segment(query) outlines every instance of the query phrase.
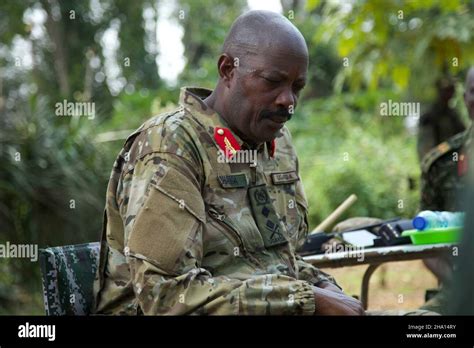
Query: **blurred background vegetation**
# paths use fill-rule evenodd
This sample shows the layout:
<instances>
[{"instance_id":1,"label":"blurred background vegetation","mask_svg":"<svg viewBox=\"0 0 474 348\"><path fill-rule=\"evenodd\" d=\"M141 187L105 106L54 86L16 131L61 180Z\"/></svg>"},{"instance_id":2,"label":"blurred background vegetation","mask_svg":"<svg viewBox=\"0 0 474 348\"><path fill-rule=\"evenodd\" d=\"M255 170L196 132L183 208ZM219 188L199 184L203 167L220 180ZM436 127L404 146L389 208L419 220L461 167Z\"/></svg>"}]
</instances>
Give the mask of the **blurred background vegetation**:
<instances>
[{"instance_id":1,"label":"blurred background vegetation","mask_svg":"<svg viewBox=\"0 0 474 348\"><path fill-rule=\"evenodd\" d=\"M42 247L97 241L100 234L106 186L113 162L127 134L151 116L176 106L180 86L191 85L213 88L217 78L216 61L227 30L237 16L255 5L256 1L192 0L67 0L8 0L0 2L0 243L34 243ZM412 217L417 210L419 195L419 166L416 154L416 117L380 117L380 103L390 100L420 102L423 112L435 98L435 80L446 72L457 78L457 93L452 105L467 120L462 100L462 85L466 68L474 62L474 2L458 0L359 0L355 1L283 0L264 0L296 24L307 40L310 52L309 82L295 116L289 124L300 158L301 172L310 204L310 221L313 228L352 192L360 199L344 216ZM43 314L39 265L26 260L0 259L0 314ZM55 116L55 104L64 100L95 103L95 118ZM165 55L181 51L181 57L165 60ZM167 47L165 39L175 44Z\"/></svg>"}]
</instances>

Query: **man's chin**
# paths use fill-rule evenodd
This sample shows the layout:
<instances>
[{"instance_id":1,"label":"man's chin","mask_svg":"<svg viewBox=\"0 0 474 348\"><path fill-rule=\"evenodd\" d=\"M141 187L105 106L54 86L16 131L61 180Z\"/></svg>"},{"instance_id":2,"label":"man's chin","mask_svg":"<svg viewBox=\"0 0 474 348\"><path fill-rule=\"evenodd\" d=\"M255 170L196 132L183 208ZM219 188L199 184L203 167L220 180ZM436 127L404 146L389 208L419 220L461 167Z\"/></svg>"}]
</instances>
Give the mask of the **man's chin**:
<instances>
[{"instance_id":1,"label":"man's chin","mask_svg":"<svg viewBox=\"0 0 474 348\"><path fill-rule=\"evenodd\" d=\"M283 128L280 129L276 132L271 140L272 140L279 137L283 135Z\"/></svg>"},{"instance_id":2,"label":"man's chin","mask_svg":"<svg viewBox=\"0 0 474 348\"><path fill-rule=\"evenodd\" d=\"M264 133L260 138L260 142L268 142L273 140L283 135L283 133L282 129L277 129L279 130L269 130Z\"/></svg>"}]
</instances>

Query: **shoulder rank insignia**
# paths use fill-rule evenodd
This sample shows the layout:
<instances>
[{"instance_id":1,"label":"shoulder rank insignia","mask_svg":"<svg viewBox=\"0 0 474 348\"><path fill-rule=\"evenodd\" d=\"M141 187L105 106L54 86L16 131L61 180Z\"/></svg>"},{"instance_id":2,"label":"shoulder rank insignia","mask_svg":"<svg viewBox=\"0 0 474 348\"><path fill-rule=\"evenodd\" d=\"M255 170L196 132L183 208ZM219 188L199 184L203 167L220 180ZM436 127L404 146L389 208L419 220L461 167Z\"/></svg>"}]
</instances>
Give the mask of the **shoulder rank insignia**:
<instances>
[{"instance_id":1,"label":"shoulder rank insignia","mask_svg":"<svg viewBox=\"0 0 474 348\"><path fill-rule=\"evenodd\" d=\"M214 138L219 147L225 154L226 158L231 159L238 150L239 152L241 148L238 142L233 135L229 129L221 127L215 127L214 132Z\"/></svg>"},{"instance_id":2,"label":"shoulder rank insignia","mask_svg":"<svg viewBox=\"0 0 474 348\"><path fill-rule=\"evenodd\" d=\"M442 156L450 151L455 151L460 149L467 138L466 135L466 130L453 136L446 141L439 144L428 152L422 160L421 163L422 172L427 173L433 163L437 160Z\"/></svg>"},{"instance_id":3,"label":"shoulder rank insignia","mask_svg":"<svg viewBox=\"0 0 474 348\"><path fill-rule=\"evenodd\" d=\"M422 172L426 173L434 162L443 155L445 154L452 149L452 148L449 142L446 141L441 143L427 153L422 160L421 164Z\"/></svg>"}]
</instances>

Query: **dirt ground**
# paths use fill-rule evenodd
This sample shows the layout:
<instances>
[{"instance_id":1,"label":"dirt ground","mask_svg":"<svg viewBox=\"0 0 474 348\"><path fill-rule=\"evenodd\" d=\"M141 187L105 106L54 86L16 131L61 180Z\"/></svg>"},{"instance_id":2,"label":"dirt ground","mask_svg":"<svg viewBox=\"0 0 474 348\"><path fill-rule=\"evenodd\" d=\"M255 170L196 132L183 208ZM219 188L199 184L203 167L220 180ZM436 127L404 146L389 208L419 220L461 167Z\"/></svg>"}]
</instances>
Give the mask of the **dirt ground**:
<instances>
[{"instance_id":1,"label":"dirt ground","mask_svg":"<svg viewBox=\"0 0 474 348\"><path fill-rule=\"evenodd\" d=\"M379 267L371 277L369 291L369 310L404 309L414 309L423 305L426 289L432 289L437 287L437 280L427 268L423 265L422 261L403 261L387 263ZM368 266L366 265L359 266L329 269L326 268L321 270L332 275L347 294L360 296L360 291L363 274Z\"/></svg>"}]
</instances>

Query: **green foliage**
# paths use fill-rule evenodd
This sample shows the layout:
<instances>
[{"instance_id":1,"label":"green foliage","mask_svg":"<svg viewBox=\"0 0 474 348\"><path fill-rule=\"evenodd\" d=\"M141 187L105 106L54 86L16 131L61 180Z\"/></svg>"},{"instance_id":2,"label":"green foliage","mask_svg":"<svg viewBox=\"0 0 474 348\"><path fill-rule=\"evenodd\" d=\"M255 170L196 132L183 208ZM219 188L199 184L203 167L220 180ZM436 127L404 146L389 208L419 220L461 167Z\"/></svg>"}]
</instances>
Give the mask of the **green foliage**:
<instances>
[{"instance_id":1,"label":"green foliage","mask_svg":"<svg viewBox=\"0 0 474 348\"><path fill-rule=\"evenodd\" d=\"M383 218L389 218L397 216L411 217L415 214L418 204L418 190L409 187L409 178L418 178L419 172L414 143L415 139L404 131L402 118L385 118L380 116L378 110L380 101L393 97L393 91L379 91L341 95L335 95L324 100L306 101L296 113L294 119L289 124L299 157L301 174L310 205L310 223L314 227L326 217L351 194L355 193L359 199L340 219L356 216L369 216Z\"/></svg>"},{"instance_id":2,"label":"green foliage","mask_svg":"<svg viewBox=\"0 0 474 348\"><path fill-rule=\"evenodd\" d=\"M350 3L327 1L309 1L306 8L311 11L318 10L321 14L319 24L314 32L313 43L332 42L336 47L342 64L343 58L347 58L347 66L341 69L335 83L335 89L340 91L346 81L354 92L362 87L374 90L381 86L391 85L399 91L408 91L411 96L425 97L426 86L431 86L444 70L456 75L472 63L474 56L473 34L474 30L473 2L453 1L390 1L368 0Z\"/></svg>"},{"instance_id":3,"label":"green foliage","mask_svg":"<svg viewBox=\"0 0 474 348\"><path fill-rule=\"evenodd\" d=\"M141 123L149 117L152 113L152 106L156 103L160 104L160 100L148 91L144 90L143 92L138 92L131 94L123 94L114 100L113 107L113 117L110 118L101 123L99 130L102 131L106 131L133 130L139 127Z\"/></svg>"},{"instance_id":4,"label":"green foliage","mask_svg":"<svg viewBox=\"0 0 474 348\"><path fill-rule=\"evenodd\" d=\"M111 166L103 161L104 156L93 143L93 122L85 118L57 117L49 107L46 98L33 98L27 103L20 105L1 119L0 134L0 228L0 243L37 244L40 248L59 245L80 243L99 240L106 185ZM2 267L7 267L13 276L0 278L0 292L20 286L24 289L39 289L39 265L28 260L1 260Z\"/></svg>"},{"instance_id":5,"label":"green foliage","mask_svg":"<svg viewBox=\"0 0 474 348\"><path fill-rule=\"evenodd\" d=\"M209 0L205 2L200 2L192 0L179 0L179 7L183 9L186 15L183 20L184 35L183 39L183 43L185 47L187 63L180 78L182 83L196 85L212 88L217 80L217 59L219 54L227 32L235 18L243 12L246 6L246 0Z\"/></svg>"},{"instance_id":6,"label":"green foliage","mask_svg":"<svg viewBox=\"0 0 474 348\"><path fill-rule=\"evenodd\" d=\"M101 155L93 144L93 122L85 118L58 117L47 105L45 98L32 98L29 103L21 105L8 117L0 129L1 173L1 214L6 224L3 236L12 241L30 241L44 246L63 242L88 240L101 229L98 225L84 224L90 214L98 209L102 209L103 200L96 192L105 193L104 184L107 180L109 168L105 171L101 170L102 160ZM71 231L66 234L58 233L58 228ZM70 208L71 199L75 201L75 209ZM95 217L95 222L101 221Z\"/></svg>"}]
</instances>

